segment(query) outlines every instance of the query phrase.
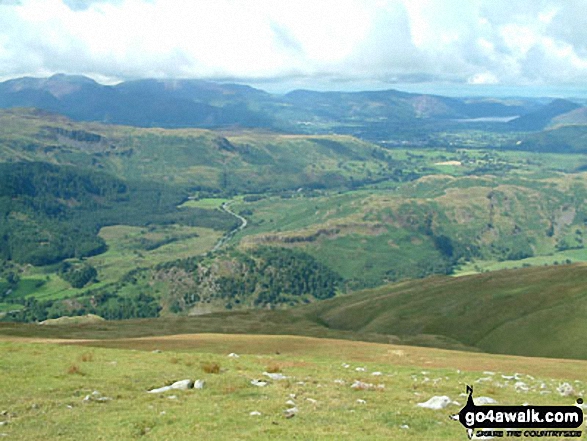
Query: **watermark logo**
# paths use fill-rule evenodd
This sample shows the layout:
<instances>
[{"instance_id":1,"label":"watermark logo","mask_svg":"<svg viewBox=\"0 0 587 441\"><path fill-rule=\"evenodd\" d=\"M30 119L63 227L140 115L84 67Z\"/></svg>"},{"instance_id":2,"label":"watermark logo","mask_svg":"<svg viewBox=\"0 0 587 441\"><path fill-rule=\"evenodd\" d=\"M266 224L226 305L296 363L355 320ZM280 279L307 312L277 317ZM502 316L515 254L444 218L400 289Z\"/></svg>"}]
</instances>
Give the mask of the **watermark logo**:
<instances>
[{"instance_id":1,"label":"watermark logo","mask_svg":"<svg viewBox=\"0 0 587 441\"><path fill-rule=\"evenodd\" d=\"M473 389L470 385L466 387L468 396L466 404L459 413L451 415L451 419L458 421L466 428L469 439L475 435L479 437L502 437L506 436L517 437L555 437L580 438L583 433L579 430L572 430L579 428L583 422L583 412L581 408L573 405L567 406L535 406L475 405L473 399ZM583 405L583 400L579 397L576 404Z\"/></svg>"}]
</instances>

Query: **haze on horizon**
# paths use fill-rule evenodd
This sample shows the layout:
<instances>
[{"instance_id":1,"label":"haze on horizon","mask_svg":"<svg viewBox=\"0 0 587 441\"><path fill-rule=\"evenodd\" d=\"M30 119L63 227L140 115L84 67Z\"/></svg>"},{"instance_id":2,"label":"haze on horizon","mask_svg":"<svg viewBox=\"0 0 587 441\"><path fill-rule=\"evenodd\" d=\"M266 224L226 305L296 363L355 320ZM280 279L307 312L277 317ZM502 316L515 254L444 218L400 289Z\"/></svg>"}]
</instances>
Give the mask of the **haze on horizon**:
<instances>
[{"instance_id":1,"label":"haze on horizon","mask_svg":"<svg viewBox=\"0 0 587 441\"><path fill-rule=\"evenodd\" d=\"M282 1L262 0L168 1L158 0L0 0L0 80L30 75L40 77L60 73L87 75L105 84L140 78L192 78L245 83L274 92L284 92L297 88L311 88L321 90L353 90L399 88L403 90L454 95L532 95L587 96L583 86L587 81L587 3L583 0L359 0Z\"/></svg>"}]
</instances>

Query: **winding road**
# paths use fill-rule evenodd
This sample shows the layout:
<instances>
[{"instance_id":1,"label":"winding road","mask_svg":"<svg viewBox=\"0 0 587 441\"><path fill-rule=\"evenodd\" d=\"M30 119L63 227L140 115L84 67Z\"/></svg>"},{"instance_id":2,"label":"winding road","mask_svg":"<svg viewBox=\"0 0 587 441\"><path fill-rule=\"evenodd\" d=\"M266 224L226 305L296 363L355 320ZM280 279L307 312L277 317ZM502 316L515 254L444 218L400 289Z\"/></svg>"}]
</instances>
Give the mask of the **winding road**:
<instances>
[{"instance_id":1,"label":"winding road","mask_svg":"<svg viewBox=\"0 0 587 441\"><path fill-rule=\"evenodd\" d=\"M233 237L237 233L247 227L248 222L247 219L240 215L234 212L229 208L233 201L222 203L220 209L231 215L235 217L240 220L240 225L234 228L221 237L215 245L210 252L214 252L218 250Z\"/></svg>"}]
</instances>

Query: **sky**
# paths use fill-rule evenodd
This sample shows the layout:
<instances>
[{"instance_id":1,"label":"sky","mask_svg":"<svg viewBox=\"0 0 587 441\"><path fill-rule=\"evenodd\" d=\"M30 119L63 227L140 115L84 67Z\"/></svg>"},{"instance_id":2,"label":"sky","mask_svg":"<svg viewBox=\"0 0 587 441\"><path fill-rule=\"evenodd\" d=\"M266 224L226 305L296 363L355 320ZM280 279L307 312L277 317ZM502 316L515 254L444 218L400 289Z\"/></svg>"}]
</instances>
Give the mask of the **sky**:
<instances>
[{"instance_id":1,"label":"sky","mask_svg":"<svg viewBox=\"0 0 587 441\"><path fill-rule=\"evenodd\" d=\"M414 91L419 89L457 91L470 94L490 90L550 91L561 90L586 94L587 74L587 0L0 0L0 79L28 76L44 77L57 73L86 75L107 84L138 78L193 78L246 83L279 93L298 88L341 90L397 88Z\"/></svg>"}]
</instances>

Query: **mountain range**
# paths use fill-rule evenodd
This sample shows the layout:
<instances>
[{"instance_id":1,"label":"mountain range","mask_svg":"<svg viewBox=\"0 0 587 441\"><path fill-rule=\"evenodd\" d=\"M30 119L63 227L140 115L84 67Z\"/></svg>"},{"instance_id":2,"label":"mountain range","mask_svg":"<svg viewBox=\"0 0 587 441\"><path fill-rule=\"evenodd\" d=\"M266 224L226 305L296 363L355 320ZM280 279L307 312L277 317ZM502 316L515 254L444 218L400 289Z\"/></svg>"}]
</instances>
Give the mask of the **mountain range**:
<instances>
[{"instance_id":1,"label":"mountain range","mask_svg":"<svg viewBox=\"0 0 587 441\"><path fill-rule=\"evenodd\" d=\"M146 79L123 82L116 85L102 85L87 77L59 74L46 78L17 78L0 83L0 108L33 107L62 114L78 121L93 121L142 127L183 128L187 127L210 128L261 128L287 132L320 134L329 133L348 134L371 140L380 140L417 133L422 130L443 130L456 124L496 120L495 126L501 130L531 131L540 130L550 125L568 121L583 120L579 104L560 99L545 105L542 100L530 99L449 98L444 96L407 93L393 90L354 92L319 92L307 90L296 90L283 95L273 94L244 85L196 80L168 80Z\"/></svg>"}]
</instances>

